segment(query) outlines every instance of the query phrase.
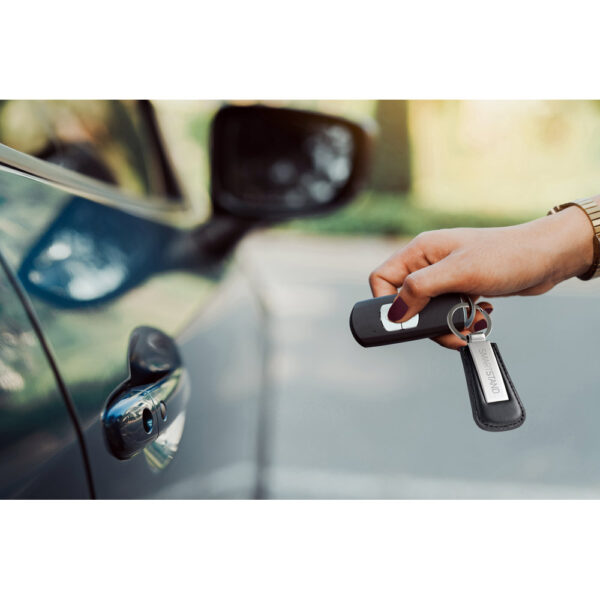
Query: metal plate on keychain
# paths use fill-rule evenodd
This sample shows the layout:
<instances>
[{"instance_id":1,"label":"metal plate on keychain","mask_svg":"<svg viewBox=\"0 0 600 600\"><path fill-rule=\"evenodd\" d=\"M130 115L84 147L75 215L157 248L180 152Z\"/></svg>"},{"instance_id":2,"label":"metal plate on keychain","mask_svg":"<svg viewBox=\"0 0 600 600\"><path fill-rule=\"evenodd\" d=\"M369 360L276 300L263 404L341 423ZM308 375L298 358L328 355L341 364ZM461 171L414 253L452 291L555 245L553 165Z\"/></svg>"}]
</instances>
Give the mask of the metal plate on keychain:
<instances>
[{"instance_id":1,"label":"metal plate on keychain","mask_svg":"<svg viewBox=\"0 0 600 600\"><path fill-rule=\"evenodd\" d=\"M462 302L454 306L448 313L448 327L458 337L467 342L467 346L460 349L474 420L479 427L487 431L506 431L519 427L525 421L525 411L496 344L487 340L492 328L491 318L481 307L476 305L469 299L468 303ZM453 322L454 311L470 306L472 316L478 309L485 319L487 327L484 331L465 335L457 330Z\"/></svg>"}]
</instances>

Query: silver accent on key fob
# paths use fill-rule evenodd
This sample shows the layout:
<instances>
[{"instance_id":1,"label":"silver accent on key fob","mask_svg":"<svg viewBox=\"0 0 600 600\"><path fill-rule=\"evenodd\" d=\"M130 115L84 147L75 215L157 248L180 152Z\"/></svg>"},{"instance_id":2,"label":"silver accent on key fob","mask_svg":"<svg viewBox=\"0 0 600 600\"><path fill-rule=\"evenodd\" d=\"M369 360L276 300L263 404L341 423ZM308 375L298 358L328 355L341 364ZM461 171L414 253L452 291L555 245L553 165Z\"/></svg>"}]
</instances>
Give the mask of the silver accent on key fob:
<instances>
[{"instance_id":1,"label":"silver accent on key fob","mask_svg":"<svg viewBox=\"0 0 600 600\"><path fill-rule=\"evenodd\" d=\"M453 334L466 342L473 361L486 402L501 402L509 399L496 357L490 343L486 340L492 329L492 318L479 306L472 307L480 311L486 323L486 328L482 331L465 335L455 328L452 318L454 313L462 307L462 302L453 307L447 318L448 327Z\"/></svg>"},{"instance_id":2,"label":"silver accent on key fob","mask_svg":"<svg viewBox=\"0 0 600 600\"><path fill-rule=\"evenodd\" d=\"M481 310L480 306L476 306L471 298L468 296L466 301L462 301L453 306L449 311L446 317L448 327L452 333L464 341L468 341L468 337L459 331L454 324L454 315L459 309L463 309L464 313L468 308L470 312L470 317L463 327L469 328L472 324L476 315L477 309ZM487 325L486 332L488 335L492 327L491 320L485 311L482 311Z\"/></svg>"},{"instance_id":3,"label":"silver accent on key fob","mask_svg":"<svg viewBox=\"0 0 600 600\"><path fill-rule=\"evenodd\" d=\"M454 325L452 317L455 311L462 308L461 304L456 305L448 314L447 322L450 329L455 335L468 343L467 347L471 354L486 402L496 402L509 400L503 378L497 360L490 343L487 338L493 328L490 316L479 306L473 307L480 311L486 322L486 330L465 335L458 331Z\"/></svg>"},{"instance_id":4,"label":"silver accent on key fob","mask_svg":"<svg viewBox=\"0 0 600 600\"><path fill-rule=\"evenodd\" d=\"M482 333L476 333L468 336L469 340L468 347L474 362L479 379L484 393L485 401L489 403L493 402L508 401L509 399L501 372L490 342L486 340L486 334Z\"/></svg>"}]
</instances>

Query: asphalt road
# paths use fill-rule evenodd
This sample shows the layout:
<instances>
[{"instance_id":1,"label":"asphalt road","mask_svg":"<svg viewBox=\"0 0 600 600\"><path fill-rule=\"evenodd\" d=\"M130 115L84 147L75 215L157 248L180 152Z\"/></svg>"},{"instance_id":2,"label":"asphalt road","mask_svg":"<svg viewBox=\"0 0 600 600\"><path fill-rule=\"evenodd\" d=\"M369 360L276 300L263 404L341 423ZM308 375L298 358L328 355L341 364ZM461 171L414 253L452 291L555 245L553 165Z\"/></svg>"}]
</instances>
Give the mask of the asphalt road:
<instances>
[{"instance_id":1,"label":"asphalt road","mask_svg":"<svg viewBox=\"0 0 600 600\"><path fill-rule=\"evenodd\" d=\"M527 411L527 422L514 432L490 433L478 429L473 422L459 354L426 340L366 350L357 345L348 329L348 316L355 301L369 297L368 273L402 244L378 239L312 237L283 232L268 232L250 237L244 244L241 257L261 280L274 317L273 332L276 351L271 367L275 380L267 489L272 497L295 498L600 498L600 350L597 333L600 329L600 282L567 281L542 297L495 299L493 340L497 342Z\"/></svg>"}]
</instances>

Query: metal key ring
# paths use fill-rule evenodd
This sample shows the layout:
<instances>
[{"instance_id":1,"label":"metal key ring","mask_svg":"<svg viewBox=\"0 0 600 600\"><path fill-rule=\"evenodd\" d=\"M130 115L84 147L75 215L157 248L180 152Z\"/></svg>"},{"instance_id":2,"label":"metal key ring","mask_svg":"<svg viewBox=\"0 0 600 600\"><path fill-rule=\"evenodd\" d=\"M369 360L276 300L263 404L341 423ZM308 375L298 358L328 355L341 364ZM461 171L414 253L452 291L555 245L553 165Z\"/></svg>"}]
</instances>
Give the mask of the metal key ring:
<instances>
[{"instance_id":1,"label":"metal key ring","mask_svg":"<svg viewBox=\"0 0 600 600\"><path fill-rule=\"evenodd\" d=\"M466 336L457 330L453 322L453 317L456 311L462 308L470 307L473 318L474 320L475 310L479 310L483 316L486 322L486 329L482 331L476 332L478 333L484 334L484 339L488 337L492 329L492 324L490 316L487 313L480 305L474 305L473 301L469 298L469 302L462 302L457 304L448 312L447 319L447 323L450 331L462 340L467 342L469 341L468 336ZM470 325L465 324L465 327L470 327Z\"/></svg>"},{"instance_id":2,"label":"metal key ring","mask_svg":"<svg viewBox=\"0 0 600 600\"><path fill-rule=\"evenodd\" d=\"M474 321L476 314L476 310L475 305L471 297L467 295L466 298L466 302L468 305L469 311L469 315L464 324L464 328L470 328ZM462 307L465 308L467 307Z\"/></svg>"}]
</instances>

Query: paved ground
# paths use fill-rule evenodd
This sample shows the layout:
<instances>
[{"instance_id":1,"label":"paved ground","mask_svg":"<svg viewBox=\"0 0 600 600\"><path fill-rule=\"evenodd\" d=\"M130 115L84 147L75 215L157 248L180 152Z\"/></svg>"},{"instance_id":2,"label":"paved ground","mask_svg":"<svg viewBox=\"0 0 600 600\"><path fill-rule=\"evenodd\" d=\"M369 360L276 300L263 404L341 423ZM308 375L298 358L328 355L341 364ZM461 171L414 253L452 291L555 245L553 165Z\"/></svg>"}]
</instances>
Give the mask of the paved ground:
<instances>
[{"instance_id":1,"label":"paved ground","mask_svg":"<svg viewBox=\"0 0 600 600\"><path fill-rule=\"evenodd\" d=\"M514 432L484 433L473 422L459 355L427 341L364 350L354 342L348 327L348 315L355 301L369 297L367 274L400 245L382 240L323 238L271 232L253 236L245 242L242 256L261 277L275 318L276 357L273 369L276 379L269 491L274 497L411 498L600 497L600 389L598 332L600 328L600 282L567 282L543 297L494 300L494 335L528 412L526 424Z\"/></svg>"}]
</instances>

